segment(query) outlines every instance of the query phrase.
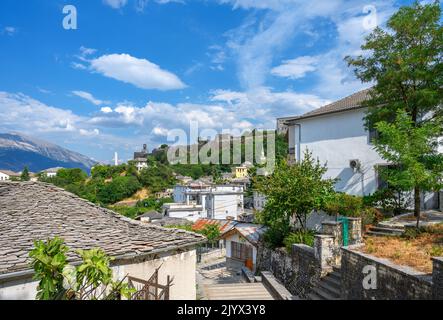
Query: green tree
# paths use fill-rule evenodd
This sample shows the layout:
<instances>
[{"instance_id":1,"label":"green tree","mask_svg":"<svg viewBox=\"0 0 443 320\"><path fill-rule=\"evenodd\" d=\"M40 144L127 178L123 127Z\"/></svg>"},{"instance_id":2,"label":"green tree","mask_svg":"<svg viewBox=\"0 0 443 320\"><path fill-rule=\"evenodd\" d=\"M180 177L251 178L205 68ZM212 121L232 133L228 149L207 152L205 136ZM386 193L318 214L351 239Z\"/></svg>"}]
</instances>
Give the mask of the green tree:
<instances>
[{"instance_id":1,"label":"green tree","mask_svg":"<svg viewBox=\"0 0 443 320\"><path fill-rule=\"evenodd\" d=\"M214 244L217 241L221 234L218 225L212 224L208 224L198 233L200 233L205 236L210 244Z\"/></svg>"},{"instance_id":2,"label":"green tree","mask_svg":"<svg viewBox=\"0 0 443 320\"><path fill-rule=\"evenodd\" d=\"M430 122L416 126L411 119L405 110L399 110L395 121L391 123L383 121L377 123L376 128L380 133L381 137L374 147L383 158L390 162L393 166L381 170L380 172L386 181L396 189L405 190L438 190L443 187L442 181L443 175L443 155L438 153L438 139L441 129ZM417 228L419 227L420 197L415 196L415 209L417 221Z\"/></svg>"},{"instance_id":3,"label":"green tree","mask_svg":"<svg viewBox=\"0 0 443 320\"><path fill-rule=\"evenodd\" d=\"M367 128L377 128L381 135L373 140L377 150L388 160L392 160L394 165L384 172L391 184L404 187L411 187L414 192L414 213L419 224L420 212L420 192L438 186L432 183L441 179L440 163L442 157L437 155L438 144L435 139L443 134L443 92L442 88L443 82L443 33L440 3L437 1L432 4L423 5L416 2L411 6L403 7L388 20L387 31L377 28L368 36L362 48L365 54L355 58L347 57L348 64L354 67L356 76L362 81L375 83L363 105L369 108L365 119ZM422 153L410 149L417 146ZM417 178L421 173L425 174L425 179ZM405 139L401 142L397 140L400 136ZM403 153L394 156L395 151ZM389 137L390 132L397 137ZM404 143L404 147L400 147L398 143ZM421 141L425 145L419 147Z\"/></svg>"},{"instance_id":4,"label":"green tree","mask_svg":"<svg viewBox=\"0 0 443 320\"><path fill-rule=\"evenodd\" d=\"M319 160L314 159L311 152L306 149L303 160L293 165L288 165L286 161L281 161L276 167L274 172L269 177L261 177L255 182L255 186L258 191L266 196L267 201L264 209L259 215L259 222L264 224L270 228L269 235L278 240L272 241L275 244L282 241L284 237L288 235L292 228L292 221L296 220L300 226L302 230L306 230L306 223L307 217L313 210L317 210L322 208L327 198L334 192L333 188L335 183L334 179L324 179L323 176L327 170L326 165L320 164Z\"/></svg>"},{"instance_id":5,"label":"green tree","mask_svg":"<svg viewBox=\"0 0 443 320\"><path fill-rule=\"evenodd\" d=\"M122 200L132 195L141 188L141 185L136 177L132 176L119 176L112 179L112 181L103 185L97 193L97 198L101 203L106 204L111 204Z\"/></svg>"},{"instance_id":6,"label":"green tree","mask_svg":"<svg viewBox=\"0 0 443 320\"><path fill-rule=\"evenodd\" d=\"M29 181L30 179L29 170L27 166L25 166L22 172L20 177L21 181Z\"/></svg>"}]
</instances>

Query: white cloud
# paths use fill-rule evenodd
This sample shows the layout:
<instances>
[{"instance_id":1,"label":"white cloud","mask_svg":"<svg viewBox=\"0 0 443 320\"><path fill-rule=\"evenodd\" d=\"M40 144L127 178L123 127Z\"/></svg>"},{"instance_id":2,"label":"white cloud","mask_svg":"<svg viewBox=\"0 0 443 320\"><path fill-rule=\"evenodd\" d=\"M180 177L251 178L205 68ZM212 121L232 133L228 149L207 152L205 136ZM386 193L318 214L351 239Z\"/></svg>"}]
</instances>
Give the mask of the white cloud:
<instances>
[{"instance_id":1,"label":"white cloud","mask_svg":"<svg viewBox=\"0 0 443 320\"><path fill-rule=\"evenodd\" d=\"M292 79L296 79L303 78L307 73L312 72L316 70L317 59L313 57L306 56L302 56L294 59L289 60L285 60L280 66L275 67L271 70L271 74L276 75L274 76L284 77Z\"/></svg>"},{"instance_id":2,"label":"white cloud","mask_svg":"<svg viewBox=\"0 0 443 320\"><path fill-rule=\"evenodd\" d=\"M365 9L368 5L356 0L345 1L341 0L317 1L291 0L220 0L219 3L232 5L234 9L251 10L249 14L240 27L227 32L228 40L226 44L236 59L238 76L241 85L246 91L265 86L269 75L274 74L292 79L304 76L308 71L315 75L316 81L312 83L313 91L331 98L339 97L364 87L354 76L351 69L347 67L343 60L346 55L352 55L358 52L364 38L370 31L365 25L368 13ZM305 46L310 46L323 40L315 36L312 43L306 38L308 30L316 30L319 26L319 19L335 27L335 31L328 32L328 49L306 59L318 59L317 65L309 64L302 67L298 61L287 60L282 66L272 69L276 56L280 57L293 42L296 37L301 36L307 41ZM374 0L371 4L376 10L376 21L382 25L395 10L395 2L391 0L386 1Z\"/></svg>"},{"instance_id":3,"label":"white cloud","mask_svg":"<svg viewBox=\"0 0 443 320\"><path fill-rule=\"evenodd\" d=\"M4 34L10 36L12 36L18 32L16 31L18 31L16 27L11 26L7 26L2 29L0 29L0 34Z\"/></svg>"},{"instance_id":4,"label":"white cloud","mask_svg":"<svg viewBox=\"0 0 443 320\"><path fill-rule=\"evenodd\" d=\"M123 7L127 4L127 0L103 0L103 3L115 9L118 9Z\"/></svg>"},{"instance_id":5,"label":"white cloud","mask_svg":"<svg viewBox=\"0 0 443 320\"><path fill-rule=\"evenodd\" d=\"M129 153L135 149L137 145L148 139L146 136L139 135L129 138L117 136L110 133L103 132L106 128L102 130L95 126L89 124L89 117L76 115L71 110L59 108L47 105L26 95L19 93L10 93L0 91L0 132L20 132L35 137L47 140L60 145L73 149L97 158L102 158L104 149L112 157L116 147Z\"/></svg>"},{"instance_id":6,"label":"white cloud","mask_svg":"<svg viewBox=\"0 0 443 320\"><path fill-rule=\"evenodd\" d=\"M162 69L157 65L145 59L140 59L133 57L128 54L112 54L101 56L90 61L90 68L94 71L103 74L104 76L128 83L143 89L150 89L169 90L186 88L186 86L176 75L168 71Z\"/></svg>"},{"instance_id":7,"label":"white cloud","mask_svg":"<svg viewBox=\"0 0 443 320\"><path fill-rule=\"evenodd\" d=\"M75 62L72 62L71 64L72 68L80 70L86 70L87 68L88 67L83 64Z\"/></svg>"},{"instance_id":8,"label":"white cloud","mask_svg":"<svg viewBox=\"0 0 443 320\"><path fill-rule=\"evenodd\" d=\"M80 48L81 56L84 57L95 54L97 51L96 49L84 47L85 46L81 46Z\"/></svg>"},{"instance_id":9,"label":"white cloud","mask_svg":"<svg viewBox=\"0 0 443 320\"><path fill-rule=\"evenodd\" d=\"M167 134L168 136L169 130L158 126L156 127L154 127L152 131L153 134L159 136L165 136L166 138Z\"/></svg>"},{"instance_id":10,"label":"white cloud","mask_svg":"<svg viewBox=\"0 0 443 320\"><path fill-rule=\"evenodd\" d=\"M122 103L91 118L88 122L91 127L125 128L130 127L149 135L153 135L156 140L165 137L170 130L179 129L188 130L191 121L197 122L200 129L213 129L221 132L225 129L234 129L243 130L255 127L262 128L275 128L275 117L300 114L328 103L328 100L321 99L313 95L296 93L291 91L275 92L268 88L260 88L250 92L238 92L226 90L214 90L210 98L210 102L206 104L184 103L175 104L156 102L149 102L144 106L139 106L129 103Z\"/></svg>"},{"instance_id":11,"label":"white cloud","mask_svg":"<svg viewBox=\"0 0 443 320\"><path fill-rule=\"evenodd\" d=\"M103 101L95 98L91 93L83 91L72 91L72 95L73 94L92 103L93 104L98 106L103 104L107 102L105 102Z\"/></svg>"},{"instance_id":12,"label":"white cloud","mask_svg":"<svg viewBox=\"0 0 443 320\"><path fill-rule=\"evenodd\" d=\"M100 133L101 132L97 129L89 130L83 129L79 129L79 131L80 135L85 136L98 136Z\"/></svg>"},{"instance_id":13,"label":"white cloud","mask_svg":"<svg viewBox=\"0 0 443 320\"><path fill-rule=\"evenodd\" d=\"M111 113L113 112L112 108L108 107L102 107L101 109L101 113L102 112L106 114L107 113Z\"/></svg>"}]
</instances>

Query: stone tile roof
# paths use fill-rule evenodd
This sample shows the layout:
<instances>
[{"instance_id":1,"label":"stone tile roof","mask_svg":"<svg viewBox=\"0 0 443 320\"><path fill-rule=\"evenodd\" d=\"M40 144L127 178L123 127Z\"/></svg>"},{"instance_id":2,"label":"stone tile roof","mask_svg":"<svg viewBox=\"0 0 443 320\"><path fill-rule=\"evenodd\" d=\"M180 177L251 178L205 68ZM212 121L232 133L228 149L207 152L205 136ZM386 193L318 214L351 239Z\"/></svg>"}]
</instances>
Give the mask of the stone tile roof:
<instances>
[{"instance_id":1,"label":"stone tile roof","mask_svg":"<svg viewBox=\"0 0 443 320\"><path fill-rule=\"evenodd\" d=\"M28 253L33 247L34 240L44 240L57 236L63 238L72 251L76 249L85 249L100 247L109 255L116 257L123 256L130 257L162 251L166 251L203 242L205 238L195 233L174 229L167 229L146 224L126 218L112 211L99 207L64 190L49 184L38 182L0 182L0 275L29 269ZM71 253L69 261L76 261L78 257Z\"/></svg>"},{"instance_id":2,"label":"stone tile roof","mask_svg":"<svg viewBox=\"0 0 443 320\"><path fill-rule=\"evenodd\" d=\"M226 232L223 233L221 237L223 238L227 238L235 232L239 233L239 234L255 246L257 246L259 240L262 235L266 232L267 228L267 227L264 226L259 224L249 223L237 222L235 226Z\"/></svg>"},{"instance_id":3,"label":"stone tile roof","mask_svg":"<svg viewBox=\"0 0 443 320\"><path fill-rule=\"evenodd\" d=\"M363 101L369 98L369 93L371 89L370 88L355 93L342 99L327 105L311 111L299 116L294 117L287 122L289 122L317 116L333 113L346 111L360 108Z\"/></svg>"}]
</instances>

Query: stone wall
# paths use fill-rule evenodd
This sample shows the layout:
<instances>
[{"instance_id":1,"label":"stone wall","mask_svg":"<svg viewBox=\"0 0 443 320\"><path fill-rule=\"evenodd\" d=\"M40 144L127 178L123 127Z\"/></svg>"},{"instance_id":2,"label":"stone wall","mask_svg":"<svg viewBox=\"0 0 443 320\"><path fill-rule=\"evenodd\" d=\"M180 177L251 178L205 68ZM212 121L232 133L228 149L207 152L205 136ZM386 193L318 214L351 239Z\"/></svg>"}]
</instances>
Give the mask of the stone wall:
<instances>
[{"instance_id":1,"label":"stone wall","mask_svg":"<svg viewBox=\"0 0 443 320\"><path fill-rule=\"evenodd\" d=\"M439 300L443 300L443 257L439 257L437 258L433 258L433 274L432 278L433 286L433 298Z\"/></svg>"},{"instance_id":2,"label":"stone wall","mask_svg":"<svg viewBox=\"0 0 443 320\"><path fill-rule=\"evenodd\" d=\"M342 295L344 299L369 300L409 300L432 299L433 296L442 300L443 295L442 291L443 283L443 262L442 258L434 259L434 281L431 275L425 274L408 267L399 266L385 259L378 258L370 255L355 251L360 245L356 245L342 248L341 275L342 273ZM367 285L365 290L363 283L365 277L372 273L371 269L375 271L375 288ZM373 283L366 278L365 284L371 284ZM367 268L364 273L365 266Z\"/></svg>"},{"instance_id":3,"label":"stone wall","mask_svg":"<svg viewBox=\"0 0 443 320\"><path fill-rule=\"evenodd\" d=\"M334 221L323 221L321 230L322 234L315 235L314 243L314 247L301 244L293 244L292 250L289 254L285 248L271 249L267 248L261 243L257 250L257 274L263 271L270 271L275 277L279 281L294 295L304 299L311 290L322 277L332 271L333 267L339 267L341 263L342 229L342 223ZM361 240L361 219L357 218L351 220L348 225L350 238L349 239L350 243L359 243Z\"/></svg>"}]
</instances>

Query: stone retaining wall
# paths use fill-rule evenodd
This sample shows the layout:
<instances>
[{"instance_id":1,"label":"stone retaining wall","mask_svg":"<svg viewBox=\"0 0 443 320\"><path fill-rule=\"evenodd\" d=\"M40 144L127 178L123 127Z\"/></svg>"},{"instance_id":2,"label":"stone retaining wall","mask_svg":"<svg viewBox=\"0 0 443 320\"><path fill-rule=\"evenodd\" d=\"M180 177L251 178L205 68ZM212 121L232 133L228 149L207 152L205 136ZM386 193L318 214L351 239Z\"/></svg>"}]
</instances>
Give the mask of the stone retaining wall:
<instances>
[{"instance_id":1,"label":"stone retaining wall","mask_svg":"<svg viewBox=\"0 0 443 320\"><path fill-rule=\"evenodd\" d=\"M360 246L356 245L342 248L342 259L341 263L342 283L342 295L344 299L373 300L406 300L437 299L443 299L443 258L433 258L434 268L433 275L422 273L411 268L397 265L389 261L356 251ZM364 277L366 284L372 284L368 277L369 273L375 275L375 288L367 285L364 288Z\"/></svg>"}]
</instances>

